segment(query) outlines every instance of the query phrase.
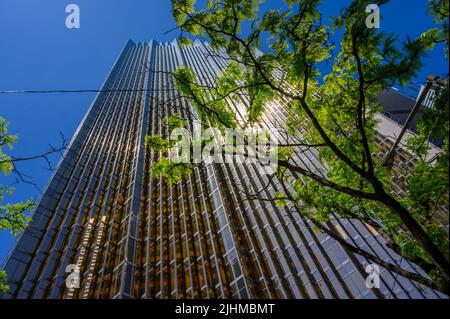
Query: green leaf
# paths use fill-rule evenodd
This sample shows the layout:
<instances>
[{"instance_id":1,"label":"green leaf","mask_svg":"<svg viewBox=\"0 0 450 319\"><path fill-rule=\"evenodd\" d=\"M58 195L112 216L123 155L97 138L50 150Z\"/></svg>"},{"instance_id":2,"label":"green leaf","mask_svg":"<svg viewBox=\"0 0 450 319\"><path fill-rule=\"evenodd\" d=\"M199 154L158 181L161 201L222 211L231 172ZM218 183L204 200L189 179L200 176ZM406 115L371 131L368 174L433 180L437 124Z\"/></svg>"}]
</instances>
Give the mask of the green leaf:
<instances>
[{"instance_id":1,"label":"green leaf","mask_svg":"<svg viewBox=\"0 0 450 319\"><path fill-rule=\"evenodd\" d=\"M190 38L183 36L179 36L178 39L178 41L181 47L185 47L193 45L192 44L192 40Z\"/></svg>"},{"instance_id":2,"label":"green leaf","mask_svg":"<svg viewBox=\"0 0 450 319\"><path fill-rule=\"evenodd\" d=\"M192 168L192 164L188 163L175 163L171 161L165 157L163 157L151 167L152 175L155 178L162 176L167 182L169 186L177 183L184 178L188 177L191 172Z\"/></svg>"}]
</instances>

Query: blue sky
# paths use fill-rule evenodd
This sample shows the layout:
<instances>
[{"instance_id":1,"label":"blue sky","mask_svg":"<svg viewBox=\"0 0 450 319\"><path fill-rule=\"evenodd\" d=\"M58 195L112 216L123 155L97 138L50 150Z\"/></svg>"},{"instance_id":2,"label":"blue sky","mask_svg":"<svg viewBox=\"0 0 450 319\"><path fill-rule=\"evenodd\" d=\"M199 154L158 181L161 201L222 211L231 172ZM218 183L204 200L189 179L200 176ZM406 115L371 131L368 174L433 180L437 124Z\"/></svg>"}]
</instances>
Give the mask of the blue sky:
<instances>
[{"instance_id":1,"label":"blue sky","mask_svg":"<svg viewBox=\"0 0 450 319\"><path fill-rule=\"evenodd\" d=\"M131 38L136 41L147 41L151 38L160 41L169 41L177 36L177 32L164 34L175 26L171 16L169 0L15 0L0 0L0 90L21 89L94 89L99 88L126 41ZM12 155L23 156L39 153L48 149L48 144L58 145L60 130L69 140L93 99L94 94L45 94L43 95L0 95L0 115L11 122L10 131L19 136L19 142L12 151ZM381 7L382 16L381 27L384 31L396 33L404 40L407 35L415 37L433 25L432 18L426 14L426 0L392 0L390 4ZM433 51L420 75L419 80L423 80L427 74L442 74L447 72L448 64L443 55L443 48L439 47ZM52 172L45 169L45 162L34 161L21 164L20 168L24 173L31 175L40 188L44 188ZM81 28L69 30L65 25L66 14L65 9L69 3L79 4L81 14ZM13 196L8 197L5 202L14 202L31 198L39 198L39 192L32 185L18 184ZM342 6L349 2L345 0L325 0L323 6L325 17L336 15ZM13 242L12 236L6 232L0 232L0 262L5 257ZM268 0L262 9L279 7L279 1ZM12 179L1 176L0 184L12 183ZM55 155L54 162L59 159Z\"/></svg>"}]
</instances>

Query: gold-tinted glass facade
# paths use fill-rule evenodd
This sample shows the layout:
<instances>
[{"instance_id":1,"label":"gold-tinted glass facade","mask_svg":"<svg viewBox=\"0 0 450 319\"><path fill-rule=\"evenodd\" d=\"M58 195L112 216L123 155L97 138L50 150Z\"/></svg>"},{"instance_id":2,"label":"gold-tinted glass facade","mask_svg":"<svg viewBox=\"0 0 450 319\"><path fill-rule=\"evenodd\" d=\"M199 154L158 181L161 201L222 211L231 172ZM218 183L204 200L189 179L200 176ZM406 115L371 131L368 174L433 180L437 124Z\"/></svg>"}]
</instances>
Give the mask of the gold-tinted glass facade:
<instances>
[{"instance_id":1,"label":"gold-tinted glass facade","mask_svg":"<svg viewBox=\"0 0 450 319\"><path fill-rule=\"evenodd\" d=\"M210 84L226 64L226 59L220 57L224 52L213 52L208 45L197 41L192 46L181 48L175 43L135 43L129 40L72 140L69 149L61 161L33 215L32 221L5 262L10 288L3 298L303 298L440 298L436 292L420 288L418 284L382 269L380 289L368 289L365 284L367 260L344 249L329 236L316 232L301 212L278 207L273 202L248 198L244 193L259 192L269 198L282 188L278 180L261 174L253 164L212 164L195 167L189 177L171 186L162 178L153 178L150 167L162 154L145 147L145 135L161 134L165 136L169 133L160 120L175 113L187 118L196 117L196 111L178 94L168 73L183 64L193 68L204 84ZM420 271L387 248L382 238L367 226L357 221L337 219L327 225L339 231L349 242L412 271ZM288 115L285 101L279 100L269 106L261 121L262 127L279 127L284 125ZM296 149L296 164L321 169L314 150ZM68 288L66 267L73 264L81 269L81 284L79 288ZM243 118L242 108L249 104L243 96L242 103L227 101L239 118ZM192 120L187 124L192 131Z\"/></svg>"}]
</instances>

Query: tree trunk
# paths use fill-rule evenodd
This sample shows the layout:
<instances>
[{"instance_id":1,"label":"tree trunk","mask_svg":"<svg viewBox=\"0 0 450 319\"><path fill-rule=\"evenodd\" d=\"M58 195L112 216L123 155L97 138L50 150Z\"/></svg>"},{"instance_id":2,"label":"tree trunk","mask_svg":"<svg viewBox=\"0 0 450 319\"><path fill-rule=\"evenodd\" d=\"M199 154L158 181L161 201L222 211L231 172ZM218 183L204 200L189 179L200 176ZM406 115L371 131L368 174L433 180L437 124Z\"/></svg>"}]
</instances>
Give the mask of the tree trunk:
<instances>
[{"instance_id":1,"label":"tree trunk","mask_svg":"<svg viewBox=\"0 0 450 319\"><path fill-rule=\"evenodd\" d=\"M398 215L406 227L420 244L430 257L441 272L445 280L449 282L449 263L443 254L438 248L432 241L417 221L410 215L409 211L405 208L395 199L389 195L383 190L379 202L383 204L389 208Z\"/></svg>"}]
</instances>

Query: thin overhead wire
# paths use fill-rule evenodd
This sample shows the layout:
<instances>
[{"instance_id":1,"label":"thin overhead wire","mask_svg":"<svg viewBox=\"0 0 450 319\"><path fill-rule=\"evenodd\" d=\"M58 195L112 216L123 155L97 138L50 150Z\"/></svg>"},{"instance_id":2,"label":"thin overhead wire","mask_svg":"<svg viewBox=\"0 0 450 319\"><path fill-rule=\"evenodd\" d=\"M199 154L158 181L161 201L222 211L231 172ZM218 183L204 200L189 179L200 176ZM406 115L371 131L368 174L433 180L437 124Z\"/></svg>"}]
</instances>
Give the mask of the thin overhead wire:
<instances>
[{"instance_id":1,"label":"thin overhead wire","mask_svg":"<svg viewBox=\"0 0 450 319\"><path fill-rule=\"evenodd\" d=\"M171 89L162 88L158 90L152 89L107 89L85 89L63 90L58 89L40 90L24 90L26 89L18 90L0 90L0 94L46 94L63 93L61 94L70 93L103 93L126 92L146 92L167 91ZM410 84L405 87L390 87L395 90L405 92L406 90L411 91L414 93L417 92L418 93L421 85L425 85L426 81L411 81ZM438 78L446 78L449 76L447 72ZM411 94L409 91L409 96Z\"/></svg>"},{"instance_id":2,"label":"thin overhead wire","mask_svg":"<svg viewBox=\"0 0 450 319\"><path fill-rule=\"evenodd\" d=\"M59 93L100 93L121 92L153 92L157 90L141 89L107 89L103 90L99 89L78 89L76 90L0 90L0 94L36 94ZM164 89L162 90L166 91L169 89Z\"/></svg>"}]
</instances>

